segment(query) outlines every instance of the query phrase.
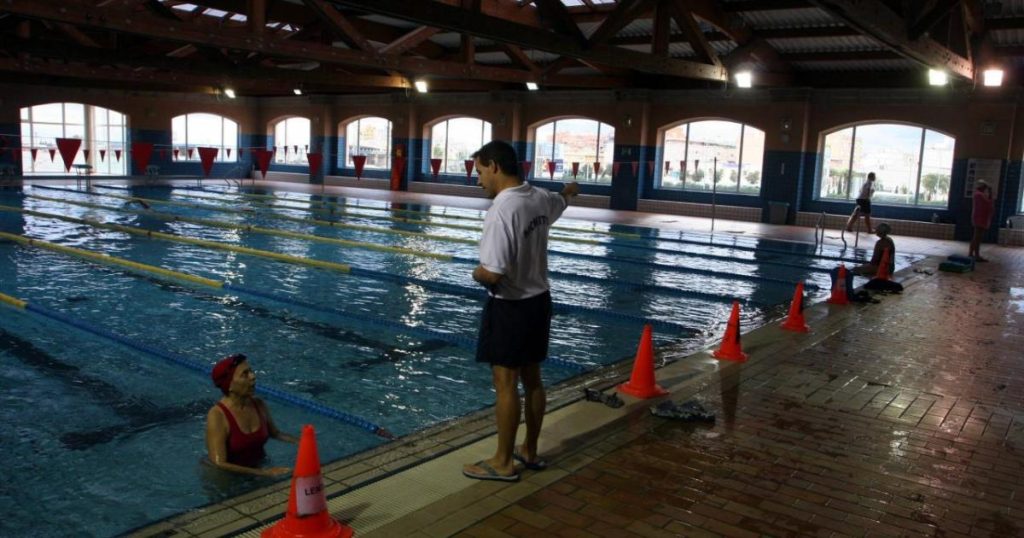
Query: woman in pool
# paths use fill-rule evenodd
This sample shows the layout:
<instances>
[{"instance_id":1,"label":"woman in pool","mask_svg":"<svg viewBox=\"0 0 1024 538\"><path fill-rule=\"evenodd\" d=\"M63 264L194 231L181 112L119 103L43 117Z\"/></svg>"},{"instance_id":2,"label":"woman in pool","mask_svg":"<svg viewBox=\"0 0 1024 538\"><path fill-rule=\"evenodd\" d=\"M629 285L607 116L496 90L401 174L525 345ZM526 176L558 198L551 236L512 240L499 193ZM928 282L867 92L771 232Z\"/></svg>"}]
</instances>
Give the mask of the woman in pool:
<instances>
[{"instance_id":1,"label":"woman in pool","mask_svg":"<svg viewBox=\"0 0 1024 538\"><path fill-rule=\"evenodd\" d=\"M288 467L259 468L265 456L264 445L269 438L294 443L298 442L297 438L279 431L272 419L268 408L262 400L255 397L255 374L249 365L245 354L234 354L218 361L210 374L214 383L225 395L207 413L206 440L209 462L218 468L233 472L265 476L275 476L289 474L292 470Z\"/></svg>"}]
</instances>

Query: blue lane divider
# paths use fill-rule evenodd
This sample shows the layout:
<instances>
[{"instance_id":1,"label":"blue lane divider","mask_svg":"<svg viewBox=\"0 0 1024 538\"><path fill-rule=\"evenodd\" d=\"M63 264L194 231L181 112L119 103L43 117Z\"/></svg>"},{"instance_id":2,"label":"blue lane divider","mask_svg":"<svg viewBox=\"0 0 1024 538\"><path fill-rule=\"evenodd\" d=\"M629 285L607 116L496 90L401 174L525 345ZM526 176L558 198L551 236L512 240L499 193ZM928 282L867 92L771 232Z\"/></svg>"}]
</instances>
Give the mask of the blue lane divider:
<instances>
[{"instance_id":1,"label":"blue lane divider","mask_svg":"<svg viewBox=\"0 0 1024 538\"><path fill-rule=\"evenodd\" d=\"M24 309L33 312L103 338L115 341L125 346L204 375L208 375L209 366L189 358L157 348L65 314L29 302ZM257 385L256 392L282 402L288 403L317 414L338 420L349 425L353 425L378 435L386 431L378 425L355 415L331 408L310 400L296 396L275 388Z\"/></svg>"},{"instance_id":2,"label":"blue lane divider","mask_svg":"<svg viewBox=\"0 0 1024 538\"><path fill-rule=\"evenodd\" d=\"M841 256L835 256L823 254L807 253L802 253L767 247L740 245L734 245L712 242L709 237L709 241L701 241L693 239L674 238L662 236L649 238L656 241L663 241L673 243L691 244L698 245L740 250L761 252L822 259L853 262L860 262L864 260L860 258L849 258Z\"/></svg>"}]
</instances>

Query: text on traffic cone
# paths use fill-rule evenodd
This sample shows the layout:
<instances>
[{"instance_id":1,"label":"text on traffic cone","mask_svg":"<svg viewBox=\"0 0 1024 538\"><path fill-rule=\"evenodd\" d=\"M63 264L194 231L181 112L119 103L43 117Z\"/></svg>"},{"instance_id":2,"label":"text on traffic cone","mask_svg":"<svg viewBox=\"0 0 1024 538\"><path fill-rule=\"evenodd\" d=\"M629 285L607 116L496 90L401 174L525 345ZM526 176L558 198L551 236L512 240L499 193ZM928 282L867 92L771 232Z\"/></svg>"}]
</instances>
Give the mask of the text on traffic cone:
<instances>
[{"instance_id":1,"label":"text on traffic cone","mask_svg":"<svg viewBox=\"0 0 1024 538\"><path fill-rule=\"evenodd\" d=\"M328 512L314 430L310 424L303 427L293 476L287 511L284 519L264 531L260 537L264 538L351 538L354 533L353 529L334 520Z\"/></svg>"},{"instance_id":2,"label":"text on traffic cone","mask_svg":"<svg viewBox=\"0 0 1024 538\"><path fill-rule=\"evenodd\" d=\"M667 394L666 390L656 384L655 378L653 354L653 341L651 325L647 324L644 328L635 359L632 374L629 381L620 385L616 390L640 399L646 399Z\"/></svg>"},{"instance_id":3,"label":"text on traffic cone","mask_svg":"<svg viewBox=\"0 0 1024 538\"><path fill-rule=\"evenodd\" d=\"M806 323L803 313L803 303L804 285L802 281L797 283L796 287L787 318L780 327L783 329L798 332L808 332L809 328Z\"/></svg>"},{"instance_id":4,"label":"text on traffic cone","mask_svg":"<svg viewBox=\"0 0 1024 538\"><path fill-rule=\"evenodd\" d=\"M720 359L738 361L742 362L748 360L748 355L742 352L740 337L740 322L739 315L740 309L738 301L734 301L727 327L721 346L713 354L713 356Z\"/></svg>"}]
</instances>

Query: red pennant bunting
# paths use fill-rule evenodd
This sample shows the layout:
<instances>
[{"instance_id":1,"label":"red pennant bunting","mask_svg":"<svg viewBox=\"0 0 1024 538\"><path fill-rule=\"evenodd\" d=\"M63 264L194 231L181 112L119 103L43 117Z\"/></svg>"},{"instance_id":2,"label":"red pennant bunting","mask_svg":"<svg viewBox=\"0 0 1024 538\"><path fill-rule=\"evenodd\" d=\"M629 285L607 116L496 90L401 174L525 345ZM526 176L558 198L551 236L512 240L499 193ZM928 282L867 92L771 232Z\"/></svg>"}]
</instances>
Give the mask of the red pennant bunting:
<instances>
[{"instance_id":1,"label":"red pennant bunting","mask_svg":"<svg viewBox=\"0 0 1024 538\"><path fill-rule=\"evenodd\" d=\"M554 161L550 160L548 161L547 162L547 167L549 174L549 178L553 180L553 175L555 171L556 167L556 163Z\"/></svg>"},{"instance_id":2,"label":"red pennant bunting","mask_svg":"<svg viewBox=\"0 0 1024 538\"><path fill-rule=\"evenodd\" d=\"M621 163L619 162L613 162L613 164L612 173L613 177L617 176L620 168Z\"/></svg>"},{"instance_id":3,"label":"red pennant bunting","mask_svg":"<svg viewBox=\"0 0 1024 538\"><path fill-rule=\"evenodd\" d=\"M309 146L308 144L304 146L304 151L308 152L309 150Z\"/></svg>"},{"instance_id":4,"label":"red pennant bunting","mask_svg":"<svg viewBox=\"0 0 1024 538\"><path fill-rule=\"evenodd\" d=\"M285 158L287 158L288 152L288 147L286 146L281 146L283 147L283 151Z\"/></svg>"},{"instance_id":5,"label":"red pennant bunting","mask_svg":"<svg viewBox=\"0 0 1024 538\"><path fill-rule=\"evenodd\" d=\"M468 181L470 179L474 168L475 162L472 158L464 160L464 165L466 172Z\"/></svg>"},{"instance_id":6,"label":"red pennant bunting","mask_svg":"<svg viewBox=\"0 0 1024 538\"><path fill-rule=\"evenodd\" d=\"M30 151L31 157L33 162L35 162L37 158L38 150L37 148L31 148Z\"/></svg>"},{"instance_id":7,"label":"red pennant bunting","mask_svg":"<svg viewBox=\"0 0 1024 538\"><path fill-rule=\"evenodd\" d=\"M665 163L664 174L667 176L671 169L671 162L666 160Z\"/></svg>"},{"instance_id":8,"label":"red pennant bunting","mask_svg":"<svg viewBox=\"0 0 1024 538\"><path fill-rule=\"evenodd\" d=\"M55 158L56 149L52 148L49 148L48 151L51 158L51 163L54 162Z\"/></svg>"},{"instance_id":9,"label":"red pennant bunting","mask_svg":"<svg viewBox=\"0 0 1024 538\"><path fill-rule=\"evenodd\" d=\"M82 152L84 160L88 163L90 157L89 154L89 150L87 149L82 149Z\"/></svg>"},{"instance_id":10,"label":"red pennant bunting","mask_svg":"<svg viewBox=\"0 0 1024 538\"><path fill-rule=\"evenodd\" d=\"M265 180L267 170L268 170L270 161L273 155L273 152L260 148L253 148L251 151L258 168L261 172Z\"/></svg>"},{"instance_id":11,"label":"red pennant bunting","mask_svg":"<svg viewBox=\"0 0 1024 538\"><path fill-rule=\"evenodd\" d=\"M187 155L189 160L191 160L193 158L194 148L188 148L187 151Z\"/></svg>"},{"instance_id":12,"label":"red pennant bunting","mask_svg":"<svg viewBox=\"0 0 1024 538\"><path fill-rule=\"evenodd\" d=\"M176 148L173 151L173 158L174 160L178 160L180 155L180 149Z\"/></svg>"},{"instance_id":13,"label":"red pennant bunting","mask_svg":"<svg viewBox=\"0 0 1024 538\"><path fill-rule=\"evenodd\" d=\"M74 159L82 143L81 139L56 138L56 142L62 158L65 164L66 172L70 172Z\"/></svg>"},{"instance_id":14,"label":"red pennant bunting","mask_svg":"<svg viewBox=\"0 0 1024 538\"><path fill-rule=\"evenodd\" d=\"M430 159L433 178L435 181L438 177L439 171L442 163L442 159L435 158Z\"/></svg>"},{"instance_id":15,"label":"red pennant bunting","mask_svg":"<svg viewBox=\"0 0 1024 538\"><path fill-rule=\"evenodd\" d=\"M116 149L118 150L114 150L115 157L118 162L119 162L122 154L122 150L120 149Z\"/></svg>"},{"instance_id":16,"label":"red pennant bunting","mask_svg":"<svg viewBox=\"0 0 1024 538\"><path fill-rule=\"evenodd\" d=\"M578 162L573 162L571 163L572 169L572 171L574 179L576 179L578 175L579 167L580 163Z\"/></svg>"},{"instance_id":17,"label":"red pennant bunting","mask_svg":"<svg viewBox=\"0 0 1024 538\"><path fill-rule=\"evenodd\" d=\"M367 157L368 156L362 155L353 155L352 158L355 167L355 171L357 179L361 179L361 175L363 171Z\"/></svg>"},{"instance_id":18,"label":"red pennant bunting","mask_svg":"<svg viewBox=\"0 0 1024 538\"><path fill-rule=\"evenodd\" d=\"M647 161L648 176L649 175L653 177L655 164L654 161Z\"/></svg>"},{"instance_id":19,"label":"red pennant bunting","mask_svg":"<svg viewBox=\"0 0 1024 538\"><path fill-rule=\"evenodd\" d=\"M293 145L293 153L297 155L298 155L298 147L297 145Z\"/></svg>"},{"instance_id":20,"label":"red pennant bunting","mask_svg":"<svg viewBox=\"0 0 1024 538\"><path fill-rule=\"evenodd\" d=\"M209 177L213 162L219 152L219 148L207 147L199 147L198 150L203 171L205 176Z\"/></svg>"},{"instance_id":21,"label":"red pennant bunting","mask_svg":"<svg viewBox=\"0 0 1024 538\"><path fill-rule=\"evenodd\" d=\"M144 174L149 164L153 150L153 143L133 142L130 149L132 160L137 174ZM161 155L163 158L165 150L161 149Z\"/></svg>"},{"instance_id":22,"label":"red pennant bunting","mask_svg":"<svg viewBox=\"0 0 1024 538\"><path fill-rule=\"evenodd\" d=\"M530 173L532 168L532 161L524 161L520 162L522 173L523 178L525 179L530 177Z\"/></svg>"},{"instance_id":23,"label":"red pennant bunting","mask_svg":"<svg viewBox=\"0 0 1024 538\"><path fill-rule=\"evenodd\" d=\"M309 175L314 176L320 172L323 157L321 153L306 153L307 160L309 167Z\"/></svg>"},{"instance_id":24,"label":"red pennant bunting","mask_svg":"<svg viewBox=\"0 0 1024 538\"><path fill-rule=\"evenodd\" d=\"M225 149L227 158L229 159L231 158L232 148L227 148Z\"/></svg>"},{"instance_id":25,"label":"red pennant bunting","mask_svg":"<svg viewBox=\"0 0 1024 538\"><path fill-rule=\"evenodd\" d=\"M244 157L245 152L245 148L244 147L240 147L239 149L238 147L238 154L239 158L240 158Z\"/></svg>"},{"instance_id":26,"label":"red pennant bunting","mask_svg":"<svg viewBox=\"0 0 1024 538\"><path fill-rule=\"evenodd\" d=\"M595 178L599 176L600 175L601 167L601 163L598 161L593 163L594 167L594 172Z\"/></svg>"},{"instance_id":27,"label":"red pennant bunting","mask_svg":"<svg viewBox=\"0 0 1024 538\"><path fill-rule=\"evenodd\" d=\"M104 162L106 151L105 149L102 149L98 151L101 159L101 162Z\"/></svg>"}]
</instances>

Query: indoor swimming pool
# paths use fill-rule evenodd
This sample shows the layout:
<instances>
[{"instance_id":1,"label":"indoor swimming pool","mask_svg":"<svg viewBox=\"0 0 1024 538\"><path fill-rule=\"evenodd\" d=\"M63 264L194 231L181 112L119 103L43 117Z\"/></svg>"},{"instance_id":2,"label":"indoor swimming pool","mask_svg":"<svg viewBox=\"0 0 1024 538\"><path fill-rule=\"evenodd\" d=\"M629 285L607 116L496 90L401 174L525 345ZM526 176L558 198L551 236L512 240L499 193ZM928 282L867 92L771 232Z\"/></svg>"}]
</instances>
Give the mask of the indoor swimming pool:
<instances>
[{"instance_id":1,"label":"indoor swimming pool","mask_svg":"<svg viewBox=\"0 0 1024 538\"><path fill-rule=\"evenodd\" d=\"M207 374L217 358L236 352L247 354L278 427L297 434L302 424L315 424L323 464L388 442L374 432L382 427L400 437L494 404L489 371L472 360L484 292L471 279L483 215L482 211L295 193L220 188L95 186L87 191L56 185L0 191L0 291L12 300L0 306L0 414L0 446L8 459L0 495L0 535L113 535L269 484L265 479L225 477L203 465L205 413L220 395ZM552 384L633 357L643 325L653 325L656 345L696 350L721 337L734 299L741 303L743 330L783 318L797 281L805 281L810 302L828 297L829 273L838 263L861 264L866 252L731 235L681 232L563 219L552 229L549 256L555 313L545 381ZM295 446L270 442L267 451L274 465L291 466ZM895 262L899 270L922 257L900 254Z\"/></svg>"}]
</instances>

